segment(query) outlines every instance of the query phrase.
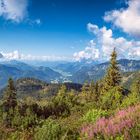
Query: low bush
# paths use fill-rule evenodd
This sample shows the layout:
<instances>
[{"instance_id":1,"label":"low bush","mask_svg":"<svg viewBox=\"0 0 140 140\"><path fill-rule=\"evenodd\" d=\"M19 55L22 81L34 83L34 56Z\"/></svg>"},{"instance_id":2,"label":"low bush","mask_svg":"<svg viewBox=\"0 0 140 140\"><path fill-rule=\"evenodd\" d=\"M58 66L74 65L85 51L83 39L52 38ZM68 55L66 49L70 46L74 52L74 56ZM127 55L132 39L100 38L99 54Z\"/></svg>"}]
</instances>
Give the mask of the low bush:
<instances>
[{"instance_id":1,"label":"low bush","mask_svg":"<svg viewBox=\"0 0 140 140\"><path fill-rule=\"evenodd\" d=\"M60 125L55 121L51 119L47 119L49 120L44 121L43 125L40 127L36 128L36 130L34 138L36 140L60 140L62 134L62 130Z\"/></svg>"},{"instance_id":2,"label":"low bush","mask_svg":"<svg viewBox=\"0 0 140 140\"><path fill-rule=\"evenodd\" d=\"M85 122L94 122L98 120L98 119L102 117L106 117L108 115L107 111L106 111L99 109L100 110L96 109L91 109L93 110L90 110L83 116L82 120Z\"/></svg>"}]
</instances>

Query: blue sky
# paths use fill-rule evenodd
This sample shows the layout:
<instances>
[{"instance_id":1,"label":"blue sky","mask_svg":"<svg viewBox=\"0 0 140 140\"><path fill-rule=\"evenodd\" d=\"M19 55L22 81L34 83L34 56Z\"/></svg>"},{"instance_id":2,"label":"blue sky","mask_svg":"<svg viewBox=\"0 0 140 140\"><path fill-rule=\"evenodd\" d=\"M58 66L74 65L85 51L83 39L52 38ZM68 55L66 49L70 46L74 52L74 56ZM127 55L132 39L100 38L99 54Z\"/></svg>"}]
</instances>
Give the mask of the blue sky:
<instances>
[{"instance_id":1,"label":"blue sky","mask_svg":"<svg viewBox=\"0 0 140 140\"><path fill-rule=\"evenodd\" d=\"M7 0L0 0L0 18L0 50L6 58L13 58L11 57L18 58L27 57L33 59L42 59L42 55L46 59L51 59L53 56L53 59L74 59L78 60L85 59L107 59L109 54L106 54L105 51L112 50L115 46L103 41L104 39L108 40L108 38L104 38L102 37L111 31L113 35L110 35L109 39L115 39L110 41L118 43L122 40L121 45L127 44L126 46L130 47L130 43L134 44L135 48L131 52L136 55L136 51L140 51L139 47L140 45L138 40L140 33L133 32L129 29L124 29L128 26L124 24L123 28L117 21L124 22L121 18L126 11L135 12L131 7L134 5L132 1L120 0L29 0L11 0L11 3ZM127 50L125 55L120 55L120 57L134 57L131 55L128 56L128 52L130 55L130 50ZM112 9L121 12L115 17L114 17ZM132 16L137 18L140 14L139 7L137 12ZM96 33L94 31L96 30L95 26L97 26L98 30ZM139 54L138 52L136 59L139 59ZM134 0L136 4L139 0ZM118 51L123 49L122 48L118 48ZM123 12L122 13L121 8L124 8ZM127 19L125 20L131 21L131 19ZM102 30L104 26L106 29ZM110 13L106 12L110 11ZM100 42L99 40L103 40Z\"/></svg>"}]
</instances>

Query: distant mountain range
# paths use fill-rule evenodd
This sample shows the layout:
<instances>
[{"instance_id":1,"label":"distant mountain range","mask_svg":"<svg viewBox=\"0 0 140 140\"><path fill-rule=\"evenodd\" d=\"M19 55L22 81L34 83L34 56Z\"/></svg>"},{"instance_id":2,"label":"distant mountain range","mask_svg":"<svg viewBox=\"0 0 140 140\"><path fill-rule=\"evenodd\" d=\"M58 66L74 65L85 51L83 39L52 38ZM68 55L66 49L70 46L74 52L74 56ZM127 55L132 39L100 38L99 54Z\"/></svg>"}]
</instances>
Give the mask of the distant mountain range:
<instances>
[{"instance_id":1,"label":"distant mountain range","mask_svg":"<svg viewBox=\"0 0 140 140\"><path fill-rule=\"evenodd\" d=\"M1 62L0 67L0 88L4 87L6 85L7 81L10 78L8 77L12 77L15 81L16 80L20 78L24 78L27 77L39 79L47 82L52 82L56 80L61 80L62 75L59 73L47 67L36 67L26 64L22 62L16 61L4 61L6 62Z\"/></svg>"},{"instance_id":2,"label":"distant mountain range","mask_svg":"<svg viewBox=\"0 0 140 140\"><path fill-rule=\"evenodd\" d=\"M123 76L122 80L122 84L125 88L130 89L133 81L134 81L139 78L140 78L140 71L136 71L134 72L127 72L123 73L123 74L122 78Z\"/></svg>"},{"instance_id":3,"label":"distant mountain range","mask_svg":"<svg viewBox=\"0 0 140 140\"><path fill-rule=\"evenodd\" d=\"M66 72L72 74L73 74L85 67L90 68L93 66L100 64L98 63L100 62L92 61L79 61L81 62L76 61L78 62L73 62L63 63L59 64L54 67L53 68L57 70L62 70L60 71Z\"/></svg>"},{"instance_id":4,"label":"distant mountain range","mask_svg":"<svg viewBox=\"0 0 140 140\"><path fill-rule=\"evenodd\" d=\"M72 74L71 80L74 82L79 83L84 83L86 81L92 81L92 80L96 81L100 79L104 76L107 69L109 65L109 62L105 62L105 63L98 64L93 66L89 65L91 66L84 66L80 69ZM122 60L118 60L119 65L120 69L123 72L121 73L126 72L132 72L139 71L140 69L140 60L134 60L120 59Z\"/></svg>"},{"instance_id":5,"label":"distant mountain range","mask_svg":"<svg viewBox=\"0 0 140 140\"><path fill-rule=\"evenodd\" d=\"M37 79L50 83L60 83L65 82L84 83L85 81L89 81L94 80L94 81L98 80L103 77L105 73L108 66L109 66L109 62L102 63L96 62L85 61L79 62L64 62L60 63L50 62L46 64L45 63L45 62L39 64L35 66L21 62L17 61L0 61L0 88L3 88L7 83L8 78L11 77L16 80L22 78L33 78ZM118 60L119 65L122 72L124 73L129 72L129 73L133 72L140 71L140 60L134 60L120 59L122 60ZM48 66L46 65L49 64Z\"/></svg>"}]
</instances>

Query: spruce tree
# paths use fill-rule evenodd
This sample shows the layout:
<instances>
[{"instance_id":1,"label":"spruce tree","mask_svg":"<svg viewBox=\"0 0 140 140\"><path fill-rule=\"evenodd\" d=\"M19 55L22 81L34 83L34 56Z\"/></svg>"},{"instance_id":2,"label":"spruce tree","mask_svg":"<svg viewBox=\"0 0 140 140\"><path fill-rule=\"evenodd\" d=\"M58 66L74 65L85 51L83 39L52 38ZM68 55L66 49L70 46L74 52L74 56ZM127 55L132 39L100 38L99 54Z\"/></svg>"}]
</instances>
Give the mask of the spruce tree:
<instances>
[{"instance_id":1,"label":"spruce tree","mask_svg":"<svg viewBox=\"0 0 140 140\"><path fill-rule=\"evenodd\" d=\"M4 94L4 101L3 106L5 111L7 112L11 109L14 109L16 107L17 103L16 94L16 90L14 84L14 82L12 78L11 77L8 81L8 85L6 90Z\"/></svg>"},{"instance_id":2,"label":"spruce tree","mask_svg":"<svg viewBox=\"0 0 140 140\"><path fill-rule=\"evenodd\" d=\"M99 85L97 80L95 84L93 80L89 85L89 96L90 94L89 98L93 101L97 102L97 101L99 97Z\"/></svg>"},{"instance_id":3,"label":"spruce tree","mask_svg":"<svg viewBox=\"0 0 140 140\"><path fill-rule=\"evenodd\" d=\"M117 61L117 53L115 49L115 47L111 55L110 64L109 69L108 67L107 73L104 79L104 90L107 91L113 88L114 87L115 87L119 86L121 81L121 77L118 64Z\"/></svg>"},{"instance_id":4,"label":"spruce tree","mask_svg":"<svg viewBox=\"0 0 140 140\"><path fill-rule=\"evenodd\" d=\"M87 81L83 84L82 89L82 93L81 91L82 95L82 96L87 97L89 94L90 96L90 90L89 83Z\"/></svg>"},{"instance_id":5,"label":"spruce tree","mask_svg":"<svg viewBox=\"0 0 140 140\"><path fill-rule=\"evenodd\" d=\"M58 92L58 96L66 97L64 96L66 96L67 88L64 84L60 87L60 88Z\"/></svg>"},{"instance_id":6,"label":"spruce tree","mask_svg":"<svg viewBox=\"0 0 140 140\"><path fill-rule=\"evenodd\" d=\"M95 85L94 93L95 95L95 101L97 102L99 98L100 94L99 96L99 85L98 80Z\"/></svg>"},{"instance_id":7,"label":"spruce tree","mask_svg":"<svg viewBox=\"0 0 140 140\"><path fill-rule=\"evenodd\" d=\"M95 90L95 85L93 79L89 85L89 90L91 98L94 94Z\"/></svg>"}]
</instances>

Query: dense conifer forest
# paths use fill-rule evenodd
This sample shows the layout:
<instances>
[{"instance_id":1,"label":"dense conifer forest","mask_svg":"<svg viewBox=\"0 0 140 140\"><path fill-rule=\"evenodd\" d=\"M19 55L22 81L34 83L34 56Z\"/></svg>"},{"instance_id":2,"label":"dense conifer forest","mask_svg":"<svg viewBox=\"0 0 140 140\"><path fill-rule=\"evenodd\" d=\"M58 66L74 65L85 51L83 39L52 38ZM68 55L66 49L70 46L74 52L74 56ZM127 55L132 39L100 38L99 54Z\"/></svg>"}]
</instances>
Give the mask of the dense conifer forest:
<instances>
[{"instance_id":1,"label":"dense conifer forest","mask_svg":"<svg viewBox=\"0 0 140 140\"><path fill-rule=\"evenodd\" d=\"M111 55L110 64L108 68L104 77L98 81L94 82L85 82L80 90L78 91L74 89L68 90L66 84L61 85L56 95L40 98L27 97L21 98L17 98L18 92L15 86L15 82L10 78L6 89L0 102L0 139L3 140L139 140L140 138L140 75L134 78L133 82L127 90L122 83L122 75L120 71L119 66L117 62L117 54L115 48Z\"/></svg>"}]
</instances>

